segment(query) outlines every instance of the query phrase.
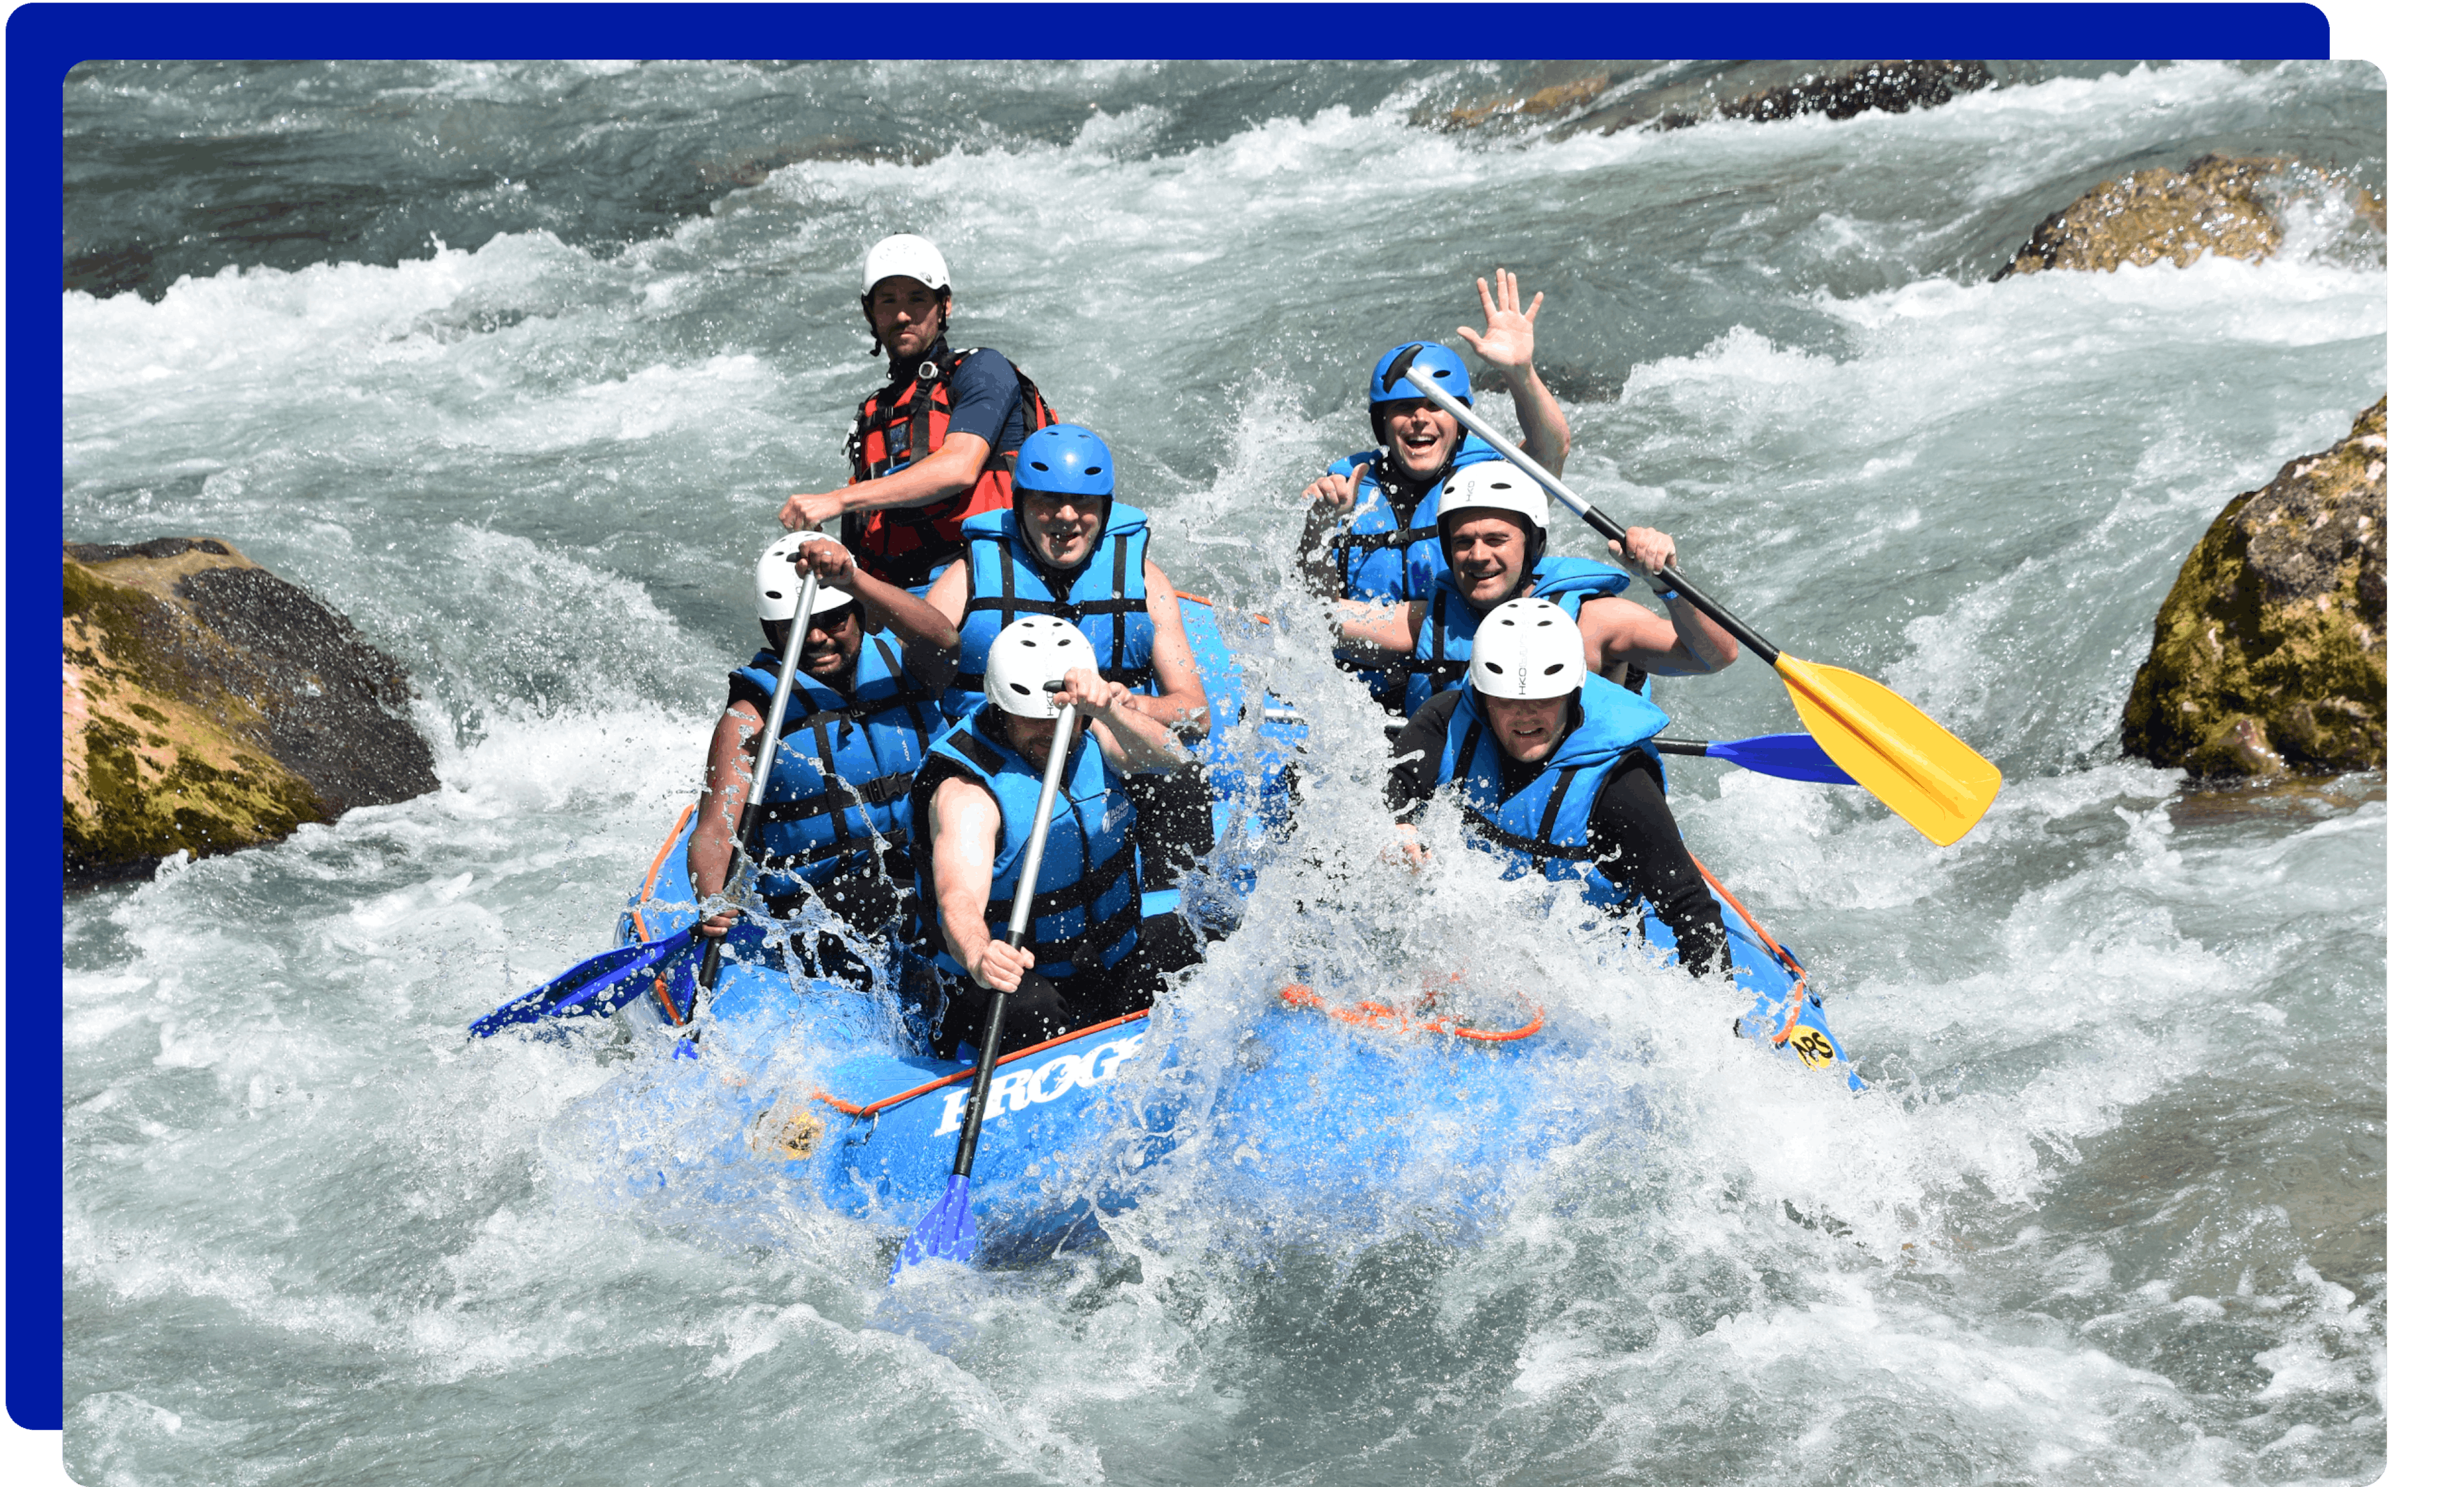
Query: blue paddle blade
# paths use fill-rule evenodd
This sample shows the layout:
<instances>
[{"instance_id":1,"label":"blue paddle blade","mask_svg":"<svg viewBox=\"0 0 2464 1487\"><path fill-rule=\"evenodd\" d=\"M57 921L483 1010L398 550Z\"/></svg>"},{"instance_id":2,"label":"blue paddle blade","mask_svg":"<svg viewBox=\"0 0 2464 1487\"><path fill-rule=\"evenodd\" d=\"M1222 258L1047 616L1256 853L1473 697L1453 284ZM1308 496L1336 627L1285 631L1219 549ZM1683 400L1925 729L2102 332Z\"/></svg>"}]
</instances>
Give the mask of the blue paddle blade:
<instances>
[{"instance_id":1,"label":"blue paddle blade","mask_svg":"<svg viewBox=\"0 0 2464 1487\"><path fill-rule=\"evenodd\" d=\"M1855 785L1857 781L1832 760L1811 734L1805 733L1785 733L1709 743L1705 751L1710 756L1724 759L1755 772L1779 777L1809 782Z\"/></svg>"},{"instance_id":2,"label":"blue paddle blade","mask_svg":"<svg viewBox=\"0 0 2464 1487\"><path fill-rule=\"evenodd\" d=\"M953 1173L941 1198L911 1235L892 1267L891 1278L893 1284L908 1269L933 1259L950 1260L965 1264L973 1261L978 1246L977 1231L969 1201L969 1178Z\"/></svg>"},{"instance_id":3,"label":"blue paddle blade","mask_svg":"<svg viewBox=\"0 0 2464 1487\"><path fill-rule=\"evenodd\" d=\"M693 937L694 928L691 926L673 935L652 944L618 947L586 959L545 983L472 1022L470 1036L482 1039L509 1027L567 1016L608 1016L648 988L661 967Z\"/></svg>"}]
</instances>

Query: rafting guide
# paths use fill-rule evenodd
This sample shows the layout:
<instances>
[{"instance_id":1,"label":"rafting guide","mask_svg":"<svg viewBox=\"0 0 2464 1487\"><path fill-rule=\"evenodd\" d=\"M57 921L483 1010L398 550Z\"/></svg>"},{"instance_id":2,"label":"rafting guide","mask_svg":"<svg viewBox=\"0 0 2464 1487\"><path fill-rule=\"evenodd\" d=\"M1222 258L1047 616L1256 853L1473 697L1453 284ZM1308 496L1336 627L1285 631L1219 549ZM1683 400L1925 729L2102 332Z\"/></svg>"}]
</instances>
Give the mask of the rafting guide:
<instances>
[{"instance_id":1,"label":"rafting guide","mask_svg":"<svg viewBox=\"0 0 2464 1487\"><path fill-rule=\"evenodd\" d=\"M1015 452L1027 433L1055 420L1034 384L995 349L979 347L953 351L946 339L954 301L949 269L936 247L918 235L900 233L880 240L866 256L859 301L877 354L889 353L890 382L863 403L847 439L849 483L832 492L793 495L779 514L785 528L812 528L845 517L843 536L864 568L891 582L921 591L958 555L962 524L973 515L1007 509Z\"/></svg>"}]
</instances>

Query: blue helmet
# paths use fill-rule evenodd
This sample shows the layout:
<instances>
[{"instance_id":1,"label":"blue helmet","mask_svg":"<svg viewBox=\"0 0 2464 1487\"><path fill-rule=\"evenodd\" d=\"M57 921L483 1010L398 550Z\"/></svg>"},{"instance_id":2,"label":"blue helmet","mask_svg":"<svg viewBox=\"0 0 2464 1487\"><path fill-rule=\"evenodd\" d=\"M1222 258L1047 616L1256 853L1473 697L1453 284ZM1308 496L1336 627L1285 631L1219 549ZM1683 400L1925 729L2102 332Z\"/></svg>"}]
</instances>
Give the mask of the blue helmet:
<instances>
[{"instance_id":1,"label":"blue helmet","mask_svg":"<svg viewBox=\"0 0 2464 1487\"><path fill-rule=\"evenodd\" d=\"M1463 361L1450 349L1431 341L1411 341L1396 347L1380 358L1372 373L1369 400L1373 407L1386 402L1418 400L1424 395L1405 378L1405 372L1416 365L1432 377L1443 390L1468 405L1473 401L1470 374Z\"/></svg>"},{"instance_id":2,"label":"blue helmet","mask_svg":"<svg viewBox=\"0 0 2464 1487\"><path fill-rule=\"evenodd\" d=\"M1017 449L1013 484L1017 491L1054 495L1102 497L1109 501L1114 491L1112 458L1106 443L1087 426L1057 423L1030 433Z\"/></svg>"},{"instance_id":3,"label":"blue helmet","mask_svg":"<svg viewBox=\"0 0 2464 1487\"><path fill-rule=\"evenodd\" d=\"M1378 359L1370 381L1370 416L1374 439L1382 446L1386 440L1379 405L1387 403L1420 400L1424 394L1405 378L1405 373L1416 365L1434 379L1443 390L1467 405L1474 401L1469 370L1459 355L1442 345L1426 341L1410 341L1395 347Z\"/></svg>"}]
</instances>

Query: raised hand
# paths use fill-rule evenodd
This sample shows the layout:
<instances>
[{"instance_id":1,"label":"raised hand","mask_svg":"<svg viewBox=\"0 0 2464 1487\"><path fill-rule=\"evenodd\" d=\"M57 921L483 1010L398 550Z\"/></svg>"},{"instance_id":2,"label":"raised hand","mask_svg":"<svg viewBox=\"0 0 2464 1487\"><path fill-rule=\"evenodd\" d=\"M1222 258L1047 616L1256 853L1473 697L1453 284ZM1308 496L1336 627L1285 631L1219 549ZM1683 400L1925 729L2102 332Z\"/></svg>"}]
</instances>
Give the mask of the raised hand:
<instances>
[{"instance_id":1,"label":"raised hand","mask_svg":"<svg viewBox=\"0 0 2464 1487\"><path fill-rule=\"evenodd\" d=\"M1485 333L1476 334L1469 326L1459 326L1457 332L1483 360L1504 371L1529 370L1533 357L1533 322L1546 295L1535 291L1528 313L1521 306L1517 276L1500 267L1496 273L1497 289L1493 296L1487 280L1475 279L1486 321Z\"/></svg>"}]
</instances>

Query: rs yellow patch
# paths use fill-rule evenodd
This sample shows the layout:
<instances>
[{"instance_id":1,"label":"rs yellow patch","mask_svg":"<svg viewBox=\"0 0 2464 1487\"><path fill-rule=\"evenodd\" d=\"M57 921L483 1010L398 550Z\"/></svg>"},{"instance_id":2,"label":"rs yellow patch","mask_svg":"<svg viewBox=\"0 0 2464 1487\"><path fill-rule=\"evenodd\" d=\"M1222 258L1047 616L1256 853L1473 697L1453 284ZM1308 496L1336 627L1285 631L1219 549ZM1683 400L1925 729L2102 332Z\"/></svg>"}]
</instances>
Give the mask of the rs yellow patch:
<instances>
[{"instance_id":1,"label":"rs yellow patch","mask_svg":"<svg viewBox=\"0 0 2464 1487\"><path fill-rule=\"evenodd\" d=\"M784 1160L797 1161L808 1159L813 1156L824 1124L809 1108L800 1107L789 1110L782 1108L766 1113L747 1135L757 1149Z\"/></svg>"},{"instance_id":2,"label":"rs yellow patch","mask_svg":"<svg viewBox=\"0 0 2464 1487\"><path fill-rule=\"evenodd\" d=\"M1787 1041L1805 1064L1813 1069L1830 1065L1835 1060L1836 1050L1821 1031L1810 1025L1801 1024L1791 1032Z\"/></svg>"}]
</instances>

